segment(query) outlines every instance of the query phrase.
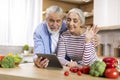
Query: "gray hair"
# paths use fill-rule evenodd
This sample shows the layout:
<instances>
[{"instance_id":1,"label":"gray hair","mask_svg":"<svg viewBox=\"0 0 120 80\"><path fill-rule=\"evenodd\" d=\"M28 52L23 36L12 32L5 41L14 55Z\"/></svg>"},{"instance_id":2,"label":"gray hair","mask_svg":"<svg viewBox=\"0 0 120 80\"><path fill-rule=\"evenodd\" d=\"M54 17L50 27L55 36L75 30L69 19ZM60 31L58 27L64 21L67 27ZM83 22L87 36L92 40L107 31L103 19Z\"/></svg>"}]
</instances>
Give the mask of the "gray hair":
<instances>
[{"instance_id":1,"label":"gray hair","mask_svg":"<svg viewBox=\"0 0 120 80\"><path fill-rule=\"evenodd\" d=\"M68 18L69 14L73 12L78 14L78 16L79 16L82 23L81 25L82 27L85 23L85 17L82 10L77 8L74 8L70 10L69 11L67 15Z\"/></svg>"},{"instance_id":2,"label":"gray hair","mask_svg":"<svg viewBox=\"0 0 120 80\"><path fill-rule=\"evenodd\" d=\"M61 7L57 6L50 6L50 7L46 9L46 19L48 17L49 13L53 12L58 13L60 13L63 17L63 11Z\"/></svg>"}]
</instances>

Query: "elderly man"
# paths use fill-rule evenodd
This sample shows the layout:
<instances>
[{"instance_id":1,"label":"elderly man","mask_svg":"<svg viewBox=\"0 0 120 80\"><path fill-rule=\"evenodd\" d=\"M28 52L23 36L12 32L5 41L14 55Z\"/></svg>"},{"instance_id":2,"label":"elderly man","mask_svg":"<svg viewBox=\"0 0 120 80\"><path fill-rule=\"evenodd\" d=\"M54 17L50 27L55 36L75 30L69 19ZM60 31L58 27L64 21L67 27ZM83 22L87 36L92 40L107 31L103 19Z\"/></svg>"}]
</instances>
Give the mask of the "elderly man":
<instances>
[{"instance_id":1,"label":"elderly man","mask_svg":"<svg viewBox=\"0 0 120 80\"><path fill-rule=\"evenodd\" d=\"M67 29L66 26L65 22L63 20L63 12L61 8L57 6L52 6L48 8L47 7L46 14L46 21L41 23L41 25L40 23L34 33L34 54L35 52L34 61L35 65L40 68L43 68L47 67L49 60L47 59L42 60L42 57L39 57L39 59L36 55L36 54L43 53L50 54L55 53L59 37L59 35Z\"/></svg>"}]
</instances>

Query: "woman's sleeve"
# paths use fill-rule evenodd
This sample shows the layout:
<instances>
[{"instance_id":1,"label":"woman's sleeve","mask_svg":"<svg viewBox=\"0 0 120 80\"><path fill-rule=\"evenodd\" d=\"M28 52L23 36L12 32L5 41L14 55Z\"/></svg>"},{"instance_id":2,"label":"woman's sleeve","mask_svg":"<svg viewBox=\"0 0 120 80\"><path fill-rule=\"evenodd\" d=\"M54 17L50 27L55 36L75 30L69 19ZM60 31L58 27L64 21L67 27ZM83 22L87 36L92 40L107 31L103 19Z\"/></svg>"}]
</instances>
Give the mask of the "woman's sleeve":
<instances>
[{"instance_id":1,"label":"woman's sleeve","mask_svg":"<svg viewBox=\"0 0 120 80\"><path fill-rule=\"evenodd\" d=\"M66 45L65 47L66 43L65 45L65 40L63 35L61 35L59 39L57 51L57 56L62 65L66 65L69 61L68 62L65 58L66 52Z\"/></svg>"},{"instance_id":2,"label":"woman's sleeve","mask_svg":"<svg viewBox=\"0 0 120 80\"><path fill-rule=\"evenodd\" d=\"M97 57L94 44L92 42L85 44L85 45L84 49L85 47L83 57L82 59L83 65L89 65L89 66L94 63L94 61L98 59L98 57Z\"/></svg>"}]
</instances>

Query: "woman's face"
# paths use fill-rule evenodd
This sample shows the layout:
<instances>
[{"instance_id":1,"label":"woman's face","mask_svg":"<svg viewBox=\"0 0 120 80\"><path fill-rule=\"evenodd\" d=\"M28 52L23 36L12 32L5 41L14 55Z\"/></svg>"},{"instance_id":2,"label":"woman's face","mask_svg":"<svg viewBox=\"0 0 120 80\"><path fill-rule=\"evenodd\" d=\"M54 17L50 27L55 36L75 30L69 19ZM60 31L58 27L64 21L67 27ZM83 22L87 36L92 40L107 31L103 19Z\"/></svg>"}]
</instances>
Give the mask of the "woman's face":
<instances>
[{"instance_id":1,"label":"woman's face","mask_svg":"<svg viewBox=\"0 0 120 80\"><path fill-rule=\"evenodd\" d=\"M66 23L69 31L71 32L69 33L75 34L79 33L81 28L80 29L81 23L81 22L80 18L77 13L72 12L68 15Z\"/></svg>"}]
</instances>

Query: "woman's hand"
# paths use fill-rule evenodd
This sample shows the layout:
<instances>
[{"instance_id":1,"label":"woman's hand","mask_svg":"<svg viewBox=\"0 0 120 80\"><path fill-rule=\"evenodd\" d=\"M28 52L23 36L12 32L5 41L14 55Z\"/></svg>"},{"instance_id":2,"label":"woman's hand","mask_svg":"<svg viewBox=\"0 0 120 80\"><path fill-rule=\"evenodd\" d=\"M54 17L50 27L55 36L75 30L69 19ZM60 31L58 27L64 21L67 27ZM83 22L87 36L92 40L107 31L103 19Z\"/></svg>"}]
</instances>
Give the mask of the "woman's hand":
<instances>
[{"instance_id":1,"label":"woman's hand","mask_svg":"<svg viewBox=\"0 0 120 80\"><path fill-rule=\"evenodd\" d=\"M46 68L48 66L49 62L49 60L47 58L43 59L42 57L38 57L34 59L34 64L39 68Z\"/></svg>"},{"instance_id":2,"label":"woman's hand","mask_svg":"<svg viewBox=\"0 0 120 80\"><path fill-rule=\"evenodd\" d=\"M96 35L92 38L91 43L92 41L96 48L97 45L99 45L100 41L100 39L98 35Z\"/></svg>"},{"instance_id":3,"label":"woman's hand","mask_svg":"<svg viewBox=\"0 0 120 80\"><path fill-rule=\"evenodd\" d=\"M100 39L95 38L98 37L96 35L99 30L99 29L96 24L96 26L92 25L94 26L90 28L87 28L86 33L86 43L88 43L92 41L94 42L95 40L95 42Z\"/></svg>"},{"instance_id":4,"label":"woman's hand","mask_svg":"<svg viewBox=\"0 0 120 80\"><path fill-rule=\"evenodd\" d=\"M78 67L78 65L76 61L71 61L65 66L72 67Z\"/></svg>"}]
</instances>

